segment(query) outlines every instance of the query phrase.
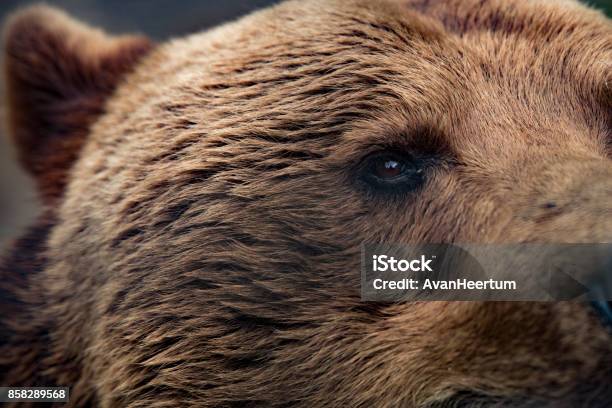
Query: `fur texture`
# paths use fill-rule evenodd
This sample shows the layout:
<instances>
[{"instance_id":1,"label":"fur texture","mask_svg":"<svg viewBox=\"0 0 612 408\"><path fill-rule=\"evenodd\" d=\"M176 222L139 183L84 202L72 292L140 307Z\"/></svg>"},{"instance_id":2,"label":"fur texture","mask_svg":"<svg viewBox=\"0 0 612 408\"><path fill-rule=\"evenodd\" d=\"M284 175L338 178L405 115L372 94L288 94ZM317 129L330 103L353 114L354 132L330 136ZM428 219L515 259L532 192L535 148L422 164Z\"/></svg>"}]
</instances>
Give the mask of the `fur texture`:
<instances>
[{"instance_id":1,"label":"fur texture","mask_svg":"<svg viewBox=\"0 0 612 408\"><path fill-rule=\"evenodd\" d=\"M0 383L14 385L70 385L72 406L386 406L608 406L610 401L612 346L609 334L582 304L458 303L364 304L358 299L361 242L610 242L612 221L611 100L612 25L604 16L573 1L482 0L342 1L291 1L210 31L160 45L141 58L151 46L141 40L118 40L95 33L44 7L15 15L6 33L12 131L26 166L32 170L49 202L47 221L17 245L1 271L0 302ZM365 156L388 149L435 157L421 189L401 195L382 195L366 188L356 175ZM60 131L67 117L78 119L77 131ZM77 96L83 91L95 101L93 108ZM59 168L68 186L49 175ZM49 54L49 42L64 51ZM117 69L99 69L101 59Z\"/></svg>"},{"instance_id":2,"label":"fur texture","mask_svg":"<svg viewBox=\"0 0 612 408\"><path fill-rule=\"evenodd\" d=\"M66 181L66 173L80 152L90 125L102 114L105 100L112 92L120 79L151 46L151 41L142 37L109 38L103 33L85 26L54 10L42 7L33 7L8 21L5 37L6 46L5 73L9 80L7 84L10 125L24 167L38 180L42 199L49 202L61 195Z\"/></svg>"}]
</instances>

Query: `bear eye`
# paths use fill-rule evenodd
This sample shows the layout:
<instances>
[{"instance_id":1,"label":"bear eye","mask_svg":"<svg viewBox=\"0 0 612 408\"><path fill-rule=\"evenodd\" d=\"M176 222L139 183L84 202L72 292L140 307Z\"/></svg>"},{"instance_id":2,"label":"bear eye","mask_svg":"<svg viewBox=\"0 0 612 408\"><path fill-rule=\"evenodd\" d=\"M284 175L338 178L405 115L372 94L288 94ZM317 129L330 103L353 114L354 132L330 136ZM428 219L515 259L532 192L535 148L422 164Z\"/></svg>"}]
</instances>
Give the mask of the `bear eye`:
<instances>
[{"instance_id":1,"label":"bear eye","mask_svg":"<svg viewBox=\"0 0 612 408\"><path fill-rule=\"evenodd\" d=\"M365 159L362 174L362 178L369 186L380 189L393 189L393 191L406 190L411 190L416 188L422 184L424 180L423 173L423 167L421 161L414 157L405 154L401 154L393 152L382 152L371 155Z\"/></svg>"},{"instance_id":2,"label":"bear eye","mask_svg":"<svg viewBox=\"0 0 612 408\"><path fill-rule=\"evenodd\" d=\"M377 178L384 180L389 180L399 176L402 174L405 168L405 164L404 163L393 158L378 160L375 164L374 173Z\"/></svg>"}]
</instances>

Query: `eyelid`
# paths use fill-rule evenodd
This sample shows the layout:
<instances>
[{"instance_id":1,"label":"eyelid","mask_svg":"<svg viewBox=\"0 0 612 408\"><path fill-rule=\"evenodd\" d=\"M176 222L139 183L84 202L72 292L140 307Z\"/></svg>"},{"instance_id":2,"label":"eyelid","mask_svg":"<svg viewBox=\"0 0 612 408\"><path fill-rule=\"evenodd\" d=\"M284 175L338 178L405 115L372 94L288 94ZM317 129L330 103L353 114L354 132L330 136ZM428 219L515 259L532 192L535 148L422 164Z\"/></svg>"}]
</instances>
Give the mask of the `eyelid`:
<instances>
[{"instance_id":1,"label":"eyelid","mask_svg":"<svg viewBox=\"0 0 612 408\"><path fill-rule=\"evenodd\" d=\"M377 157L381 157L386 156L390 158L400 160L404 159L408 157L412 158L414 156L410 153L396 148L391 148L383 146L376 146L369 152L362 156L360 163L362 164Z\"/></svg>"}]
</instances>

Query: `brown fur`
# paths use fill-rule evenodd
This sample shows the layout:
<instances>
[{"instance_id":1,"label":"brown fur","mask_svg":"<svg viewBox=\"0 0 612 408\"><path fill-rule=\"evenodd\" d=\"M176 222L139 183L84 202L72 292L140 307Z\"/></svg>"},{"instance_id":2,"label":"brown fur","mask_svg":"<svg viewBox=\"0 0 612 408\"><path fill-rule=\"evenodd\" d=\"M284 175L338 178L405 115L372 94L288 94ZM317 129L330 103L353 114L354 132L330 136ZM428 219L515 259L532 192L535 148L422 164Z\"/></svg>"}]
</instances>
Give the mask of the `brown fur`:
<instances>
[{"instance_id":1,"label":"brown fur","mask_svg":"<svg viewBox=\"0 0 612 408\"><path fill-rule=\"evenodd\" d=\"M59 165L33 152L29 123L39 123L41 146L58 146L45 141L62 114L38 122L44 105L19 102L31 89L21 71L9 69L13 130L27 166L30 156L68 171L68 184L58 203L50 206L53 222L47 239L22 242L15 253L33 245L34 266L18 255L2 269L2 278L12 276L0 290L12 304L3 307L0 326L9 329L0 352L1 382L16 385L71 385L73 406L412 406L498 403L507 406L607 406L610 400L612 345L608 333L583 305L571 303L455 303L367 304L360 302L358 274L361 242L611 242L612 187L610 158L612 26L601 14L569 1L480 0L344 1L291 1L211 31L161 44L124 77L125 67L112 73L123 80L101 109L99 104L78 127L92 124L76 163L63 154ZM390 198L371 193L354 177L360 162L370 153L385 148L436 156L422 189ZM13 22L6 43L22 34L33 41L8 54L8 65L39 53L37 35ZM51 38L68 38L82 30L47 9L36 9L41 22L47 15L65 22L50 28ZM53 183L45 171L34 172L43 191ZM73 60L79 71L98 55ZM126 60L111 42L108 58Z\"/></svg>"},{"instance_id":2,"label":"brown fur","mask_svg":"<svg viewBox=\"0 0 612 408\"><path fill-rule=\"evenodd\" d=\"M15 16L8 22L5 34L6 51L5 74L10 79L7 84L10 125L24 167L38 180L41 196L45 201L56 199L64 188L67 170L77 157L86 138L89 126L102 114L104 101L114 89L120 79L151 46L149 39L138 37L109 38L101 32L80 24L57 11L41 7L34 7Z\"/></svg>"}]
</instances>

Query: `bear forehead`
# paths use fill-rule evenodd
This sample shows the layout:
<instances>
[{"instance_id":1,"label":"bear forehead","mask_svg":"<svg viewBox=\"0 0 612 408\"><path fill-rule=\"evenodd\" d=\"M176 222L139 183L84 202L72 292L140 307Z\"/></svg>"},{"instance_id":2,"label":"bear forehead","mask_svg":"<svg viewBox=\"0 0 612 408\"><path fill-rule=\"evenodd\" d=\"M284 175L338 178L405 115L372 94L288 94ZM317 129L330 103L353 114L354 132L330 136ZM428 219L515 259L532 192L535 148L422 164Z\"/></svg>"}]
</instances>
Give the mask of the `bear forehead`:
<instances>
[{"instance_id":1,"label":"bear forehead","mask_svg":"<svg viewBox=\"0 0 612 408\"><path fill-rule=\"evenodd\" d=\"M571 1L558 2L450 0L446 1L313 1L285 3L219 28L162 45L136 71L108 105L108 113L94 129L90 151L121 144L133 160L140 154L151 162L172 158L199 143L215 149L248 137L271 140L289 138L296 144L317 140L329 147L338 143L338 137L356 128L373 129L365 139L356 137L356 143L382 142L391 135L410 135L423 129L444 135L456 150L470 151L468 144L479 143L479 137L506 142L512 139L508 133L529 134L534 143L553 144L556 137L599 152L608 132L610 95L609 81L612 56L612 27L602 16ZM480 143L480 155L490 155L486 148L496 145Z\"/></svg>"},{"instance_id":2,"label":"bear forehead","mask_svg":"<svg viewBox=\"0 0 612 408\"><path fill-rule=\"evenodd\" d=\"M289 2L212 31L172 42L162 47L139 71L139 89L149 89L141 96L159 102L158 107L180 108L182 99L212 113L217 101L234 102L234 108L247 110L278 107L294 108L296 99L313 100L319 107L340 96L357 104L380 98L383 104L386 96L401 100L416 113L427 110L450 113L463 105L467 95L475 102L475 88L482 96L493 87L498 94L506 93L531 106L542 105L542 95L552 105L568 99L567 106L574 100L595 104L609 97L610 63L612 59L612 27L602 16L571 1L556 2L473 0L437 1L413 0L384 2L346 1L322 1ZM455 112L460 119L467 112Z\"/></svg>"}]
</instances>

